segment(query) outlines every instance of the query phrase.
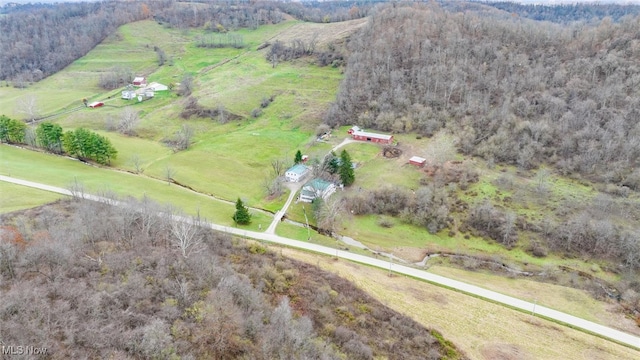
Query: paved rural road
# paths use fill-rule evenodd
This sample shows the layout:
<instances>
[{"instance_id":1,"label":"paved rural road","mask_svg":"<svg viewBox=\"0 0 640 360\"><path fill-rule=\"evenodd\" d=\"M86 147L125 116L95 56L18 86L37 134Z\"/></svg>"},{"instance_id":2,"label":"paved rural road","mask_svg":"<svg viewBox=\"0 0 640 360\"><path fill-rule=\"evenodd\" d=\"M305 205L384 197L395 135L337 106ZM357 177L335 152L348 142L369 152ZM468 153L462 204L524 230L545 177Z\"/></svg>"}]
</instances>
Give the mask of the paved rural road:
<instances>
[{"instance_id":1,"label":"paved rural road","mask_svg":"<svg viewBox=\"0 0 640 360\"><path fill-rule=\"evenodd\" d=\"M465 283L417 269L382 260L319 245L290 239L267 233L250 231L209 223L208 225L211 229L244 237L265 241L333 256L384 269L389 269L393 272L418 278L428 282L453 289L526 312L557 321L578 329L584 330L635 348L640 349L640 337L629 334L552 309ZM16 184L67 195L72 195L69 190L0 175L0 180ZM92 195L84 195L83 197L90 200L103 202L118 205L116 201ZM186 222L192 220L186 218L177 218Z\"/></svg>"}]
</instances>

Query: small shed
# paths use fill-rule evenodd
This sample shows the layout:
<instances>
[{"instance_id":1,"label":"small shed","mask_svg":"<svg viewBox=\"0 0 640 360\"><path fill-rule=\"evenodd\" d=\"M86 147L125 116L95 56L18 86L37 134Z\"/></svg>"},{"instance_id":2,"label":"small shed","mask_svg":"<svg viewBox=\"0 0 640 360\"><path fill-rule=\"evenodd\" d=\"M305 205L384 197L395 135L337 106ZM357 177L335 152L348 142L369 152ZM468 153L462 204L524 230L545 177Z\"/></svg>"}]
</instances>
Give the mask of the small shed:
<instances>
[{"instance_id":1,"label":"small shed","mask_svg":"<svg viewBox=\"0 0 640 360\"><path fill-rule=\"evenodd\" d=\"M133 81L133 85L136 86L141 87L146 86L146 78L144 77L135 77Z\"/></svg>"},{"instance_id":2,"label":"small shed","mask_svg":"<svg viewBox=\"0 0 640 360\"><path fill-rule=\"evenodd\" d=\"M409 159L409 163L416 166L421 167L425 165L426 161L426 159L418 156L413 156Z\"/></svg>"},{"instance_id":3,"label":"small shed","mask_svg":"<svg viewBox=\"0 0 640 360\"><path fill-rule=\"evenodd\" d=\"M285 177L286 181L291 182L298 182L301 180L309 173L310 169L306 166L301 164L297 164L292 167L285 172Z\"/></svg>"},{"instance_id":4,"label":"small shed","mask_svg":"<svg viewBox=\"0 0 640 360\"><path fill-rule=\"evenodd\" d=\"M88 103L88 107L93 108L97 108L102 106L105 104L102 102L93 102L89 104Z\"/></svg>"},{"instance_id":5,"label":"small shed","mask_svg":"<svg viewBox=\"0 0 640 360\"><path fill-rule=\"evenodd\" d=\"M355 132L360 132L361 130L358 126L354 126L348 130L347 133L351 135L352 134Z\"/></svg>"},{"instance_id":6,"label":"small shed","mask_svg":"<svg viewBox=\"0 0 640 360\"><path fill-rule=\"evenodd\" d=\"M392 135L372 133L368 132L358 131L352 133L352 138L355 140L371 142L375 143L388 144L393 144L393 137Z\"/></svg>"},{"instance_id":7,"label":"small shed","mask_svg":"<svg viewBox=\"0 0 640 360\"><path fill-rule=\"evenodd\" d=\"M305 163L309 160L309 156L307 155L302 155L302 162Z\"/></svg>"}]
</instances>

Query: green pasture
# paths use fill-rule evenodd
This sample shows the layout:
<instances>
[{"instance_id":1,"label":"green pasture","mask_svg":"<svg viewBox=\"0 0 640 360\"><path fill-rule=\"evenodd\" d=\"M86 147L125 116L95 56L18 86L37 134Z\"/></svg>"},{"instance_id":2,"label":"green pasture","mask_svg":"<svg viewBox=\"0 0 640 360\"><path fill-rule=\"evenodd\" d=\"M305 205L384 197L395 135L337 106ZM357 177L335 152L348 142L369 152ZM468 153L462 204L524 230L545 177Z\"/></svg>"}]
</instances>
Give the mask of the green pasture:
<instances>
[{"instance_id":1,"label":"green pasture","mask_svg":"<svg viewBox=\"0 0 640 360\"><path fill-rule=\"evenodd\" d=\"M521 266L526 263L536 266L542 266L546 264L565 265L587 270L588 266L581 266L577 263L567 261L558 257L550 256L543 258L537 258L529 254L519 247L510 250L495 242L472 236L465 240L463 234L457 233L453 236L449 236L446 229L436 234L431 234L424 228L404 223L397 219L386 217L391 220L394 225L390 228L381 227L378 223L381 215L368 215L364 216L354 216L344 223L344 227L340 233L359 241L374 250L392 252L396 249L408 249L416 254L423 252L452 252L477 256L495 256L509 263L513 262L512 266Z\"/></svg>"},{"instance_id":2,"label":"green pasture","mask_svg":"<svg viewBox=\"0 0 640 360\"><path fill-rule=\"evenodd\" d=\"M111 191L121 196L131 196L139 198L145 195L160 203L170 203L189 214L196 214L199 209L201 215L210 221L229 226L234 226L231 217L235 210L234 205L216 200L157 179L87 165L79 161L57 156L19 149L2 145L0 149L0 174L60 187L67 188L76 181L82 184L88 193L97 193ZM261 212L253 211L253 222L246 229L258 230L258 224L269 224L272 217ZM255 205L248 201L247 206L251 207Z\"/></svg>"},{"instance_id":3,"label":"green pasture","mask_svg":"<svg viewBox=\"0 0 640 360\"><path fill-rule=\"evenodd\" d=\"M264 180L271 176L271 161L275 159L292 160L296 149L320 157L324 155L322 144L316 148L312 132L319 121L320 113L334 97L341 77L339 70L329 67L321 68L310 65L306 62L281 62L275 69L264 59L265 51L255 51L255 47L298 23L291 21L254 30L239 30L248 47L241 49L208 49L195 47L195 40L203 31L181 31L165 28L150 20L125 25L91 52L62 71L27 89L39 98L47 98L47 113L80 103L82 97L105 99L106 106L95 109L84 108L53 120L67 129L85 127L97 131L111 139L119 155L112 164L115 168L134 171L133 159L138 158L146 175L160 179L166 178L167 168L171 169L175 180L199 191L230 200L240 197L259 207L274 208L274 202L265 200ZM179 82L185 73L197 74L194 95L202 106L213 108L222 107L247 119L221 124L215 119L180 119L183 100L172 93L157 93L157 97L141 103L119 99L121 89L105 92L97 88L99 73L115 66L128 67L138 74L147 75L148 81ZM136 131L138 138L104 132L107 121L117 122L125 106L130 106L141 115ZM186 151L174 153L159 142L174 137L184 123L194 130L193 146ZM258 108L263 97L273 97L274 101L255 119L250 116L251 109ZM154 46L160 47L172 61L158 68ZM53 86L62 91L73 91L68 99L59 100L58 91L45 94L44 90ZM91 81L83 80L82 76L92 77ZM73 80L82 79L78 85Z\"/></svg>"},{"instance_id":4,"label":"green pasture","mask_svg":"<svg viewBox=\"0 0 640 360\"><path fill-rule=\"evenodd\" d=\"M15 211L27 209L53 202L66 196L45 191L14 184L4 182L0 182L0 213L7 213Z\"/></svg>"}]
</instances>

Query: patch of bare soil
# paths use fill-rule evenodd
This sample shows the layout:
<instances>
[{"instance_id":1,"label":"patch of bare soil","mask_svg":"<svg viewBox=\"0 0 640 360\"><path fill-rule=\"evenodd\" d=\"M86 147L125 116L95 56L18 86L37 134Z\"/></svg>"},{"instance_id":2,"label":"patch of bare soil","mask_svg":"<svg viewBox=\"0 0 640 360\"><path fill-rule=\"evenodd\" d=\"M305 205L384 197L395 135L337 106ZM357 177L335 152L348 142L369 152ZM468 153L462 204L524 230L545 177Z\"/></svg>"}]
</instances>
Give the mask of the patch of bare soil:
<instances>
[{"instance_id":1,"label":"patch of bare soil","mask_svg":"<svg viewBox=\"0 0 640 360\"><path fill-rule=\"evenodd\" d=\"M277 40L287 43L297 39L308 42L315 37L318 47L326 47L329 43L341 41L353 33L367 22L367 18L362 18L348 21L323 24L319 23L300 23L295 25L272 38L270 41L273 42Z\"/></svg>"},{"instance_id":2,"label":"patch of bare soil","mask_svg":"<svg viewBox=\"0 0 640 360\"><path fill-rule=\"evenodd\" d=\"M487 344L482 347L481 353L484 359L491 360L528 360L533 358L522 349L518 346L513 344Z\"/></svg>"},{"instance_id":3,"label":"patch of bare soil","mask_svg":"<svg viewBox=\"0 0 640 360\"><path fill-rule=\"evenodd\" d=\"M478 176L477 172L469 172L465 167L465 162L461 161L446 161L442 166L436 165L431 165L425 166L423 171L429 176L432 177L438 175L443 177L447 183L455 182L456 183L460 182L463 177L467 177L466 181L473 182L478 181Z\"/></svg>"},{"instance_id":4,"label":"patch of bare soil","mask_svg":"<svg viewBox=\"0 0 640 360\"><path fill-rule=\"evenodd\" d=\"M402 151L401 149L397 147L392 147L388 146L383 149L383 156L387 158L395 158L400 157L401 154L402 156Z\"/></svg>"},{"instance_id":5,"label":"patch of bare soil","mask_svg":"<svg viewBox=\"0 0 640 360\"><path fill-rule=\"evenodd\" d=\"M397 247L392 250L393 255L398 256L398 257L407 261L413 263L419 262L423 260L427 253L427 250L410 247Z\"/></svg>"}]
</instances>

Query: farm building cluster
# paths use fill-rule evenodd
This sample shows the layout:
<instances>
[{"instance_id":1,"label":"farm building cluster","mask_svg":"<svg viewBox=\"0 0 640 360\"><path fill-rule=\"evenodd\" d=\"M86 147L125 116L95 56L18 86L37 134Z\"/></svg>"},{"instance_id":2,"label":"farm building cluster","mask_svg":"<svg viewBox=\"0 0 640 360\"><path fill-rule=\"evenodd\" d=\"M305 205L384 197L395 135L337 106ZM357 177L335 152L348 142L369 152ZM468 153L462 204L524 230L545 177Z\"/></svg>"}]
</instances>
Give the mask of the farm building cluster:
<instances>
[{"instance_id":1,"label":"farm building cluster","mask_svg":"<svg viewBox=\"0 0 640 360\"><path fill-rule=\"evenodd\" d=\"M146 77L136 77L131 84L126 87L121 94L121 98L126 100L137 99L140 101L146 100L154 97L156 91L167 91L169 86L155 82L147 83Z\"/></svg>"},{"instance_id":2,"label":"farm building cluster","mask_svg":"<svg viewBox=\"0 0 640 360\"><path fill-rule=\"evenodd\" d=\"M331 182L318 178L313 178L304 184L300 193L298 200L300 201L309 203L318 198L327 199L335 192L337 188L335 184ZM285 180L288 182L300 182L305 181L307 177L311 174L312 170L311 168L303 164L297 164L289 168L285 173Z\"/></svg>"}]
</instances>

